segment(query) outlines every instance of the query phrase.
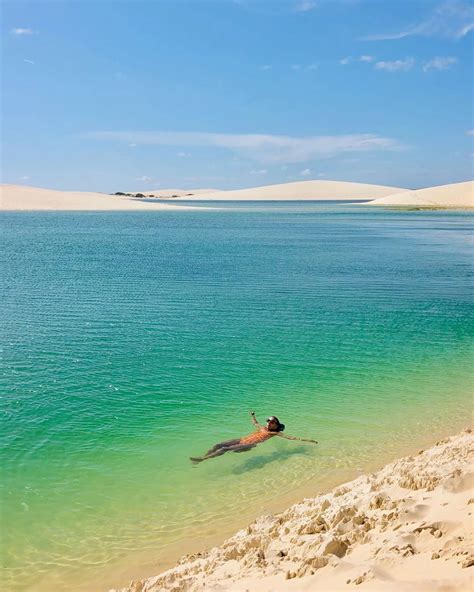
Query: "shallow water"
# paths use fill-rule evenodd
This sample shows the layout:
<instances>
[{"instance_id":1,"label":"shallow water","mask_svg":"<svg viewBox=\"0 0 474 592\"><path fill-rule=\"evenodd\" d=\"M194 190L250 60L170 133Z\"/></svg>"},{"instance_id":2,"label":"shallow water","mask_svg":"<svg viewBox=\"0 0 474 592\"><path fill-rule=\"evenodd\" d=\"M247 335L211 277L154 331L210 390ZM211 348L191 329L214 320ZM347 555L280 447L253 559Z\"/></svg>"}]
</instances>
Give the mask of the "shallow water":
<instances>
[{"instance_id":1,"label":"shallow water","mask_svg":"<svg viewBox=\"0 0 474 592\"><path fill-rule=\"evenodd\" d=\"M139 564L141 554L158 563L170 547L186 551L190 537L217 537L229 524L242 525L273 500L283 499L301 487L317 488L332 476L367 467L442 430L456 429L469 419L472 399L472 244L473 216L469 213L385 211L338 204L245 204L204 211L125 213L5 213L1 215L3 363L2 376L2 523L6 587L10 590L101 590L111 581L103 575L122 562ZM187 457L202 453L214 443L251 432L248 410L254 408L260 420L273 413L286 423L287 433L320 440L318 447L275 439L245 454L224 456L193 468Z\"/></svg>"}]
</instances>

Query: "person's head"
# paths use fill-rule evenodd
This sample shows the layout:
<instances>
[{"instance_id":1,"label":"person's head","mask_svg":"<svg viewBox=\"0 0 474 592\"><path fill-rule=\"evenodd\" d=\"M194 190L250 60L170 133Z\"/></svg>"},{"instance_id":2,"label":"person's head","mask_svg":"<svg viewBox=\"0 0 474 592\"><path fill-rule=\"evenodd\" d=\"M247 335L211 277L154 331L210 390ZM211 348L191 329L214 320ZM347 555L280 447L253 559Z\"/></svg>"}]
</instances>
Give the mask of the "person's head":
<instances>
[{"instance_id":1,"label":"person's head","mask_svg":"<svg viewBox=\"0 0 474 592\"><path fill-rule=\"evenodd\" d=\"M275 432L281 432L285 429L285 425L281 423L280 422L276 416L271 416L267 419L266 423L266 427L268 431Z\"/></svg>"}]
</instances>

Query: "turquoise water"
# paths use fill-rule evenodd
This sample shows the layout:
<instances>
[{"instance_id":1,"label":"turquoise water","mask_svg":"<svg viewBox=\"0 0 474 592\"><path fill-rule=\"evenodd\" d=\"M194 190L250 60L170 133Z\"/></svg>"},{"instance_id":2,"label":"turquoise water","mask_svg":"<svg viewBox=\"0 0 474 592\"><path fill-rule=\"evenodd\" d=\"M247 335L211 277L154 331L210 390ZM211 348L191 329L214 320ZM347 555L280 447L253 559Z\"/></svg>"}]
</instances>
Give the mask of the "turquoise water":
<instances>
[{"instance_id":1,"label":"turquoise water","mask_svg":"<svg viewBox=\"0 0 474 592\"><path fill-rule=\"evenodd\" d=\"M98 213L5 213L1 215L2 303L2 513L4 580L7 590L104 590L107 585L126 583L128 575L148 575L181 552L222 536L280 501L297 496L302 488L315 492L327 482L367 468L441 432L456 429L469 421L472 399L472 234L474 217L468 213L384 211L337 204L231 204L217 211ZM202 453L214 443L251 432L248 410L254 409L261 420L274 413L287 425L287 433L320 440L318 447L274 439L245 454L224 456L193 468L187 457Z\"/></svg>"}]
</instances>

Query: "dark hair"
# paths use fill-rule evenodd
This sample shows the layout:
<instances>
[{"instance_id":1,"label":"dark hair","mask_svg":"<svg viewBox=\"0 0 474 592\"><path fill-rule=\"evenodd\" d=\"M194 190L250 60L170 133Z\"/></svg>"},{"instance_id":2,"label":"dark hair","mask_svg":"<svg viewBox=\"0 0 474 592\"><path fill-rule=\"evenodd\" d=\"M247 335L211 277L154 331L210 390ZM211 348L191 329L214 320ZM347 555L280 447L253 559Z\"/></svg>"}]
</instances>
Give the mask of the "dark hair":
<instances>
[{"instance_id":1,"label":"dark hair","mask_svg":"<svg viewBox=\"0 0 474 592\"><path fill-rule=\"evenodd\" d=\"M285 427L285 425L281 423L280 422L276 416L272 416L267 419L267 422L272 421L277 423L277 427L278 426L276 431L279 432L280 432L284 431ZM276 430L271 430L274 431Z\"/></svg>"}]
</instances>

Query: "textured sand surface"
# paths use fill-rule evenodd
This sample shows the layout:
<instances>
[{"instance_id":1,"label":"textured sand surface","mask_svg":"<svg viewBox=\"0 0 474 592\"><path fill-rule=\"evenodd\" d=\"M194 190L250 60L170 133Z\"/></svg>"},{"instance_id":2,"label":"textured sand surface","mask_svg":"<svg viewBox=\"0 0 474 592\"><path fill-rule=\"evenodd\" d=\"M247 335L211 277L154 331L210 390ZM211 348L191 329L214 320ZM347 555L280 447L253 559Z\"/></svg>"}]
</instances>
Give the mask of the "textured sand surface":
<instances>
[{"instance_id":1,"label":"textured sand surface","mask_svg":"<svg viewBox=\"0 0 474 592\"><path fill-rule=\"evenodd\" d=\"M474 569L473 524L474 437L469 429L460 434L437 443L434 447L391 463L375 474L360 477L328 493L296 504L279 515L264 516L219 546L207 552L183 557L175 567L158 576L132 583L121 592L216 592L337 591L353 589L394 592L448 592L472 590Z\"/></svg>"},{"instance_id":2,"label":"textured sand surface","mask_svg":"<svg viewBox=\"0 0 474 592\"><path fill-rule=\"evenodd\" d=\"M193 199L206 200L240 200L244 201L303 200L340 200L363 199L374 199L407 190L400 188L367 184L322 180L305 181L271 185L245 189L206 194L201 193ZM193 200L192 196L186 199Z\"/></svg>"},{"instance_id":3,"label":"textured sand surface","mask_svg":"<svg viewBox=\"0 0 474 592\"><path fill-rule=\"evenodd\" d=\"M377 199L365 205L384 206L409 206L432 207L463 208L470 208L474 207L474 181L467 181L469 182L458 183L399 193Z\"/></svg>"},{"instance_id":4,"label":"textured sand surface","mask_svg":"<svg viewBox=\"0 0 474 592\"><path fill-rule=\"evenodd\" d=\"M78 192L62 191L13 185L1 185L0 190L0 210L9 211L60 210L78 211L137 210L184 210L187 206L174 206L162 203L143 202L125 197L89 192Z\"/></svg>"}]
</instances>

